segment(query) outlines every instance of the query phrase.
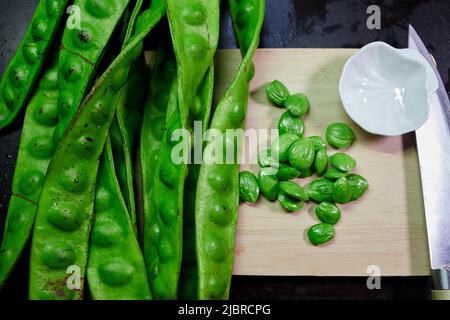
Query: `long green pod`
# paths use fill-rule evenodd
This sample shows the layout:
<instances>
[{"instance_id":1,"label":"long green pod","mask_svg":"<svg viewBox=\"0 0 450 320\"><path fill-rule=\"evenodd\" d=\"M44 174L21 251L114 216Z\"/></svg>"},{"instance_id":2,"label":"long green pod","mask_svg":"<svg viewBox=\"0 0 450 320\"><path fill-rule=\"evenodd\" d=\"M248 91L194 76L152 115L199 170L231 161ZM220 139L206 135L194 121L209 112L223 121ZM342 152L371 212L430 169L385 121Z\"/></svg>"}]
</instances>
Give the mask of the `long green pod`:
<instances>
[{"instance_id":1,"label":"long green pod","mask_svg":"<svg viewBox=\"0 0 450 320\"><path fill-rule=\"evenodd\" d=\"M177 107L176 65L175 58L172 51L171 42L167 37L163 36L160 41L156 55L155 62L152 72L148 96L144 108L143 121L140 135L139 158L140 163L142 184L143 214L144 219L143 228L143 235L144 255L149 277L149 281L157 272L158 264L158 260L153 257L158 257L158 248L156 245L159 239L159 226L155 222L154 186L156 166L156 162L166 126L167 113Z\"/></svg>"},{"instance_id":2,"label":"long green pod","mask_svg":"<svg viewBox=\"0 0 450 320\"><path fill-rule=\"evenodd\" d=\"M153 223L151 228L158 231L158 235L153 239L152 243L155 249L149 252L152 265L149 275L152 292L156 299L176 299L178 295L178 286L182 255L183 203L187 164L186 157L190 147L187 136L189 132L194 101L198 95L200 86L211 62L217 47L219 32L219 1L201 0L167 0L167 10L175 55L177 63L177 107L169 114L165 132L162 139L156 162L153 190L153 205L154 210L148 220ZM176 147L182 149L177 152Z\"/></svg>"},{"instance_id":3,"label":"long green pod","mask_svg":"<svg viewBox=\"0 0 450 320\"><path fill-rule=\"evenodd\" d=\"M22 108L24 107L38 77L50 48L66 10L69 0L42 0L38 5L31 22L15 54L6 69L0 83L0 130L9 125L15 119Z\"/></svg>"},{"instance_id":4,"label":"long green pod","mask_svg":"<svg viewBox=\"0 0 450 320\"><path fill-rule=\"evenodd\" d=\"M94 300L145 300L152 299L146 273L144 261L126 206L122 196L118 180L115 174L114 163L110 139L107 138L98 176L95 205L95 219L92 229L87 270L87 277L91 295Z\"/></svg>"},{"instance_id":5,"label":"long green pod","mask_svg":"<svg viewBox=\"0 0 450 320\"><path fill-rule=\"evenodd\" d=\"M239 200L239 188L238 184L239 166L237 159L231 164L214 163L213 159L207 159L209 153L217 148L237 152L236 142L234 138L222 140L218 139L208 142L205 148L203 163L201 167L197 187L196 210L196 241L199 283L199 299L228 299L234 259L234 246ZM241 44L240 35L249 34L252 39L233 82L219 103L213 116L210 128L219 130L225 136L226 129L242 129L248 102L249 79L252 71L252 59L259 42L259 35L264 17L264 0L248 0L244 1L230 0L230 7L233 20L240 20L236 26L244 31L237 30L238 40Z\"/></svg>"},{"instance_id":6,"label":"long green pod","mask_svg":"<svg viewBox=\"0 0 450 320\"><path fill-rule=\"evenodd\" d=\"M200 86L208 69L217 49L219 33L219 23L220 17L219 13L220 5L218 0L167 0L167 11L175 53L177 61L178 100L182 120L184 126L188 127L187 121L193 122L189 118L194 99L197 95Z\"/></svg>"},{"instance_id":7,"label":"long green pod","mask_svg":"<svg viewBox=\"0 0 450 320\"><path fill-rule=\"evenodd\" d=\"M191 163L189 167L185 185L184 199L183 236L183 253L179 289L179 295L181 299L190 300L197 299L198 295L198 271L196 258L195 223L195 203L198 178L200 167L200 163ZM201 125L202 133L208 129L210 118L213 95L214 87L214 64L212 63L201 85L198 98L194 102L194 111L192 117L194 121ZM202 136L194 137L194 144L201 146L203 143ZM193 147L191 151L194 155L195 147Z\"/></svg>"},{"instance_id":8,"label":"long green pod","mask_svg":"<svg viewBox=\"0 0 450 320\"><path fill-rule=\"evenodd\" d=\"M46 179L40 197L32 241L30 271L29 298L34 299L81 299L84 285L83 280L86 268L89 233L92 221L96 180L99 161L116 108L118 100L128 79L128 75L135 71L130 69L136 59L141 56L143 48L143 40L165 13L164 0L153 0L149 9L143 12L137 22L136 33L96 84L77 113L51 161ZM67 231L60 226L51 224L48 218L51 214L60 218L70 217L72 231Z\"/></svg>"},{"instance_id":9,"label":"long green pod","mask_svg":"<svg viewBox=\"0 0 450 320\"><path fill-rule=\"evenodd\" d=\"M130 94L122 95L118 104L115 117L110 130L116 173L126 205L136 233L137 233L137 223L134 186L133 178L134 176L132 153L134 149L136 138L140 127L141 121L140 115L143 104L145 98L148 79L148 74L144 56L142 60L142 69L138 69L138 76L132 78L136 81L128 82L125 90L130 91ZM138 0L131 15L124 41L124 45L126 45L133 33L138 15L141 11L144 0Z\"/></svg>"},{"instance_id":10,"label":"long green pod","mask_svg":"<svg viewBox=\"0 0 450 320\"><path fill-rule=\"evenodd\" d=\"M105 0L75 0L73 7L72 16L69 20L64 32L60 50L58 78L59 86L58 106L59 114L59 121L53 137L58 144L71 122L88 91L90 83L95 75L98 66L116 27L120 23L121 19L131 0L117 0L113 1Z\"/></svg>"},{"instance_id":11,"label":"long green pod","mask_svg":"<svg viewBox=\"0 0 450 320\"><path fill-rule=\"evenodd\" d=\"M128 134L127 128L121 131L117 122L117 115L119 108L131 105L138 105L145 92L142 88L146 81L147 71L143 54L136 63L119 99L116 109L116 123L111 126L110 133L107 139L99 171L96 188L96 195L94 207L95 217L92 228L87 270L87 275L90 292L94 299L110 300L125 299L150 299L151 295L148 283L144 261L136 236L136 215L130 215L128 205L117 174L116 163L123 166L126 151L123 144L123 131ZM136 12L140 12L142 5L142 1L138 1L128 24L128 30L134 28L134 21L137 17ZM127 32L124 41L125 45L133 33ZM116 144L115 149L112 144L114 139Z\"/></svg>"},{"instance_id":12,"label":"long green pod","mask_svg":"<svg viewBox=\"0 0 450 320\"><path fill-rule=\"evenodd\" d=\"M54 152L53 134L58 118L58 114L56 102L58 93L57 86L57 60L53 59L37 85L26 111L13 181L12 196L9 204L2 245L0 251L0 289L22 253L31 233L40 192L47 170L48 164Z\"/></svg>"}]
</instances>

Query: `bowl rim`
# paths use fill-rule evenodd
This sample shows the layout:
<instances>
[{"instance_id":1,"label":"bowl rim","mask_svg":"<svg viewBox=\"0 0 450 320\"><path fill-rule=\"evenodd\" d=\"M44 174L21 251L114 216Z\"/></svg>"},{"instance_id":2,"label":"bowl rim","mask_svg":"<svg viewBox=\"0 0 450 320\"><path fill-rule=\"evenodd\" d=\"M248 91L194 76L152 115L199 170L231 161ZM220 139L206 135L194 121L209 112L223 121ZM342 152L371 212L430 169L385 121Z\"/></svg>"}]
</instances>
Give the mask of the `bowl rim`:
<instances>
[{"instance_id":1,"label":"bowl rim","mask_svg":"<svg viewBox=\"0 0 450 320\"><path fill-rule=\"evenodd\" d=\"M342 71L339 83L339 91L342 104L347 115L366 132L373 134L385 136L398 136L415 131L422 126L428 121L430 114L430 101L432 97L438 89L439 85L438 80L432 68L424 57L416 50L409 48L396 48L383 41L376 41L368 44L361 48L348 59L345 64ZM399 130L387 133L382 130L376 130L370 129L355 120L351 114L349 106L347 106L343 88L346 78L349 73L348 69L351 63L366 51L379 47L383 47L388 49L392 53L394 53L401 58L419 63L425 70L426 77L424 82L424 86L427 93L427 111L425 117L415 129L407 131L403 130Z\"/></svg>"}]
</instances>

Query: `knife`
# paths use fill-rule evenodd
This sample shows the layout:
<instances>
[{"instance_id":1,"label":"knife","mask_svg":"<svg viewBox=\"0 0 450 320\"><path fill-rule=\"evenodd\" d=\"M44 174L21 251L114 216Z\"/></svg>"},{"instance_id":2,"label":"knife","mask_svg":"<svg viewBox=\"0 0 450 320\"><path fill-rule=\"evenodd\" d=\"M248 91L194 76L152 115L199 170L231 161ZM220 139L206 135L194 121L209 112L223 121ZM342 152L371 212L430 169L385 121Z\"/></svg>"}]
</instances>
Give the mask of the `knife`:
<instances>
[{"instance_id":1,"label":"knife","mask_svg":"<svg viewBox=\"0 0 450 320\"><path fill-rule=\"evenodd\" d=\"M439 82L439 88L430 100L430 115L426 123L416 131L416 136L422 184L431 266L431 272L433 287L432 296L433 300L450 300L450 103L448 95L437 69L433 58L412 26L409 26L409 48L414 49L423 55L433 69Z\"/></svg>"}]
</instances>

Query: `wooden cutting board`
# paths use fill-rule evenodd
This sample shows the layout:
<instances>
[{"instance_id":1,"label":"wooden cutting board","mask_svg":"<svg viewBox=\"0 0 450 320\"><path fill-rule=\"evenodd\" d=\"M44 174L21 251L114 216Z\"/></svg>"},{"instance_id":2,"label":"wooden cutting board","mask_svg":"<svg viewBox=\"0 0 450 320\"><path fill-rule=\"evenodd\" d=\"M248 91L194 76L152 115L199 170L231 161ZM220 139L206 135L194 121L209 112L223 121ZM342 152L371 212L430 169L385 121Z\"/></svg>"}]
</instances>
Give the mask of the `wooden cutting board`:
<instances>
[{"instance_id":1,"label":"wooden cutting board","mask_svg":"<svg viewBox=\"0 0 450 320\"><path fill-rule=\"evenodd\" d=\"M283 110L272 106L264 94L264 84L275 79L283 81L292 92L304 92L311 100L311 109L305 120L306 135L324 135L325 129L329 123L339 121L348 123L354 130L358 139L348 151L358 162L356 172L369 179L370 188L364 197L357 202L341 206L342 218L336 227L336 239L324 247L313 247L306 239L304 230L317 222L312 205L307 205L299 214L291 215L284 212L278 202L271 203L262 198L256 205L243 204L240 208L236 245L234 275L303 275L326 276L367 276L367 268L372 265L379 266L382 276L429 275L429 264L423 204L414 135L399 137L381 137L365 133L347 117L341 104L338 91L338 83L344 63L356 51L348 49L262 49L257 51L255 58L256 75L252 82L246 128L262 129L275 128ZM216 101L223 93L229 84L240 61L239 51L235 50L219 50L216 61ZM243 165L242 170L258 171L258 165ZM257 148L248 151L250 159L256 160ZM299 180L302 185L308 180Z\"/></svg>"}]
</instances>

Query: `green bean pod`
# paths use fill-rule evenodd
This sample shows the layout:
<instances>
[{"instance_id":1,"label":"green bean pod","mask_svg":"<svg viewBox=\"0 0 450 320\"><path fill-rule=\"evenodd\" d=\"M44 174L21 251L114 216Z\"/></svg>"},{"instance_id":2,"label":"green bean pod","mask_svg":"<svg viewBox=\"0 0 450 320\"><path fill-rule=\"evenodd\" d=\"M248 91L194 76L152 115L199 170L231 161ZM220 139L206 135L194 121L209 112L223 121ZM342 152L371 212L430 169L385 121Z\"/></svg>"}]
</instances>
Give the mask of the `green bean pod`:
<instances>
[{"instance_id":1,"label":"green bean pod","mask_svg":"<svg viewBox=\"0 0 450 320\"><path fill-rule=\"evenodd\" d=\"M12 123L22 108L24 107L38 77L50 48L66 10L68 0L42 0L38 5L31 22L15 54L6 69L0 83L0 130Z\"/></svg>"},{"instance_id":2,"label":"green bean pod","mask_svg":"<svg viewBox=\"0 0 450 320\"><path fill-rule=\"evenodd\" d=\"M163 37L159 44L152 73L147 100L144 107L144 111L139 150L139 157L141 172L144 223L143 226L143 234L144 254L149 280L157 273L158 260L153 258L158 255L158 247L155 245L159 238L159 227L155 222L154 182L155 180L156 162L159 150L164 134L167 115L169 108L176 107L177 96L176 75L176 62L171 47L171 41L166 41L168 37Z\"/></svg>"},{"instance_id":3,"label":"green bean pod","mask_svg":"<svg viewBox=\"0 0 450 320\"><path fill-rule=\"evenodd\" d=\"M137 239L134 233L134 227L127 211L127 207L123 199L115 172L111 143L108 137L99 171L98 184L95 203L95 220L93 224L91 235L89 256L87 270L87 277L91 294L93 299L110 300L145 300L152 299L148 283L144 261Z\"/></svg>"},{"instance_id":4,"label":"green bean pod","mask_svg":"<svg viewBox=\"0 0 450 320\"><path fill-rule=\"evenodd\" d=\"M134 81L129 81L126 86L127 94L122 95L118 104L114 121L113 122L110 131L116 173L127 208L136 234L137 234L137 222L135 198L134 187L134 171L132 153L134 149L137 134L141 125L140 114L145 98L148 79L148 74L145 62L145 56L140 60L142 69L137 68L137 76L132 78ZM138 0L131 15L124 41L124 45L128 42L135 27L135 23L142 7L143 0Z\"/></svg>"},{"instance_id":5,"label":"green bean pod","mask_svg":"<svg viewBox=\"0 0 450 320\"><path fill-rule=\"evenodd\" d=\"M142 85L146 83L146 71L144 55L135 62L136 66L129 78L117 103L115 121L111 127L109 136L106 141L106 146L103 152L103 159L100 166L97 182L95 203L94 207L95 217L92 228L87 271L87 277L91 294L94 299L120 300L125 299L150 299L151 295L146 273L144 260L136 236L136 217L134 203L134 198L131 206L127 199L129 187L127 179L121 173L127 174L127 170L122 170L131 155L129 136L134 133L135 129L119 124L119 117L127 124L133 122L123 115L125 103L130 110L130 118L137 112L140 101L145 92ZM140 12L142 5L142 1L137 1L128 25L128 30L134 29L134 21L137 17L136 12ZM123 43L127 43L133 33L127 32ZM117 143L113 149L112 139ZM129 214L130 210L134 210L134 214ZM116 169L116 164L122 168ZM119 109L122 109L120 117Z\"/></svg>"},{"instance_id":6,"label":"green bean pod","mask_svg":"<svg viewBox=\"0 0 450 320\"><path fill-rule=\"evenodd\" d=\"M29 238L31 233L40 192L47 170L48 165L55 149L52 138L54 129L58 120L58 115L56 102L58 93L57 86L57 60L53 59L37 85L26 111L16 165L16 169L14 174L12 196L9 204L0 256L0 289L17 262Z\"/></svg>"},{"instance_id":7,"label":"green bean pod","mask_svg":"<svg viewBox=\"0 0 450 320\"><path fill-rule=\"evenodd\" d=\"M218 42L219 30L219 1L199 0L167 0L167 11L177 65L177 94L176 107L169 107L166 127L157 156L154 178L152 204L153 209L147 218L147 222L152 224L151 228L155 234L147 255L152 265L149 272L149 277L153 295L157 299L176 299L178 295L178 286L182 257L183 211L184 187L187 174L187 161L186 157L190 147L189 140L189 134L195 114L195 101L199 96L199 91L205 75L213 59ZM179 159L172 159L174 153L181 155ZM181 153L175 150L181 146Z\"/></svg>"},{"instance_id":8,"label":"green bean pod","mask_svg":"<svg viewBox=\"0 0 450 320\"><path fill-rule=\"evenodd\" d=\"M179 294L180 298L188 300L197 299L198 295L198 272L196 256L195 229L195 203L200 164L194 163L189 166L188 174L186 179L184 196L183 238L183 247L182 264L180 276ZM210 118L214 87L214 65L212 63L201 86L198 98L195 102L193 120L201 122L203 132L208 129ZM201 146L202 142L201 137L196 137L195 143ZM192 154L195 152L193 147Z\"/></svg>"},{"instance_id":9,"label":"green bean pod","mask_svg":"<svg viewBox=\"0 0 450 320\"><path fill-rule=\"evenodd\" d=\"M199 284L198 298L203 299L226 299L229 294L234 256L234 245L239 199L239 187L238 183L239 165L237 161L233 164L214 164L204 160L200 170L197 188L196 209L196 242ZM248 81L252 73L252 59L259 42L259 35L264 17L264 0L239 1L231 0L230 5L231 12L238 40L245 54L233 83L220 101L213 116L210 128L218 129L224 134L227 129L237 129L242 128L246 113L249 85ZM225 146L219 146L227 149L232 148L236 151L235 139L225 141ZM205 149L205 155L208 148L215 149L217 143L222 143L217 141L208 142Z\"/></svg>"},{"instance_id":10,"label":"green bean pod","mask_svg":"<svg viewBox=\"0 0 450 320\"><path fill-rule=\"evenodd\" d=\"M138 19L136 33L95 85L76 115L58 147L50 164L39 202L33 236L31 252L29 298L34 299L78 299L82 298L84 276L86 267L89 235L93 214L96 180L99 161L116 108L129 74L133 74L134 70L130 70L137 58L141 56L143 47L142 41L165 13L164 0L153 0L149 9L143 12ZM68 232L59 226L52 225L47 218L51 214L58 217L69 216L73 218L72 231Z\"/></svg>"},{"instance_id":11,"label":"green bean pod","mask_svg":"<svg viewBox=\"0 0 450 320\"><path fill-rule=\"evenodd\" d=\"M87 93L98 66L106 50L108 44L116 27L119 23L131 0L117 0L113 1L103 0L74 0L74 7L80 11L73 13L73 22L70 17L64 32L60 52L58 78L60 92L58 98L59 122L55 131L54 135L55 143L59 142L67 129ZM75 18L79 15L79 19Z\"/></svg>"}]
</instances>

